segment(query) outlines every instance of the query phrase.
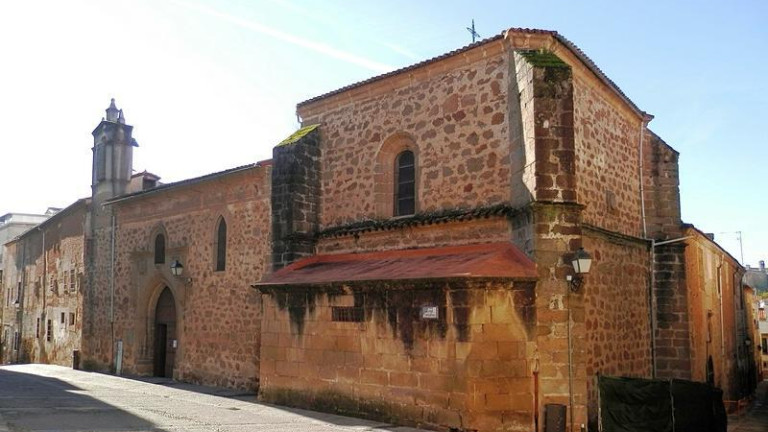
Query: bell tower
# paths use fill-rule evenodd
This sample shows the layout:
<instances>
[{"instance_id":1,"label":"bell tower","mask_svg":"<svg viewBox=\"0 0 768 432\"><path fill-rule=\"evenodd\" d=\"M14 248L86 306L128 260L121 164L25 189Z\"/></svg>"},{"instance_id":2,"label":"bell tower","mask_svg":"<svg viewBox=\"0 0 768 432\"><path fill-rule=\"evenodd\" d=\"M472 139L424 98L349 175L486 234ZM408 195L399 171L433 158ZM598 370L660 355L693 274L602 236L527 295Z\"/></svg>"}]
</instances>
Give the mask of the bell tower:
<instances>
[{"instance_id":1,"label":"bell tower","mask_svg":"<svg viewBox=\"0 0 768 432\"><path fill-rule=\"evenodd\" d=\"M82 361L91 362L96 370L114 370L115 339L111 331L117 314L114 305L114 270L115 266L114 247L119 240L114 207L102 205L108 200L127 193L132 173L132 162L133 148L138 146L132 136L132 126L126 124L122 111L115 106L113 98L106 111L106 115L93 131L92 197L86 223L88 227L86 235L85 256L86 279L83 294L83 313L81 355Z\"/></svg>"},{"instance_id":2,"label":"bell tower","mask_svg":"<svg viewBox=\"0 0 768 432\"><path fill-rule=\"evenodd\" d=\"M126 124L122 111L115 106L115 100L111 99L110 105L106 110L106 116L92 133L94 139L92 173L92 196L94 203L101 203L106 200L126 193L132 172L132 158L133 148L138 146L136 142L132 137L132 126Z\"/></svg>"}]
</instances>

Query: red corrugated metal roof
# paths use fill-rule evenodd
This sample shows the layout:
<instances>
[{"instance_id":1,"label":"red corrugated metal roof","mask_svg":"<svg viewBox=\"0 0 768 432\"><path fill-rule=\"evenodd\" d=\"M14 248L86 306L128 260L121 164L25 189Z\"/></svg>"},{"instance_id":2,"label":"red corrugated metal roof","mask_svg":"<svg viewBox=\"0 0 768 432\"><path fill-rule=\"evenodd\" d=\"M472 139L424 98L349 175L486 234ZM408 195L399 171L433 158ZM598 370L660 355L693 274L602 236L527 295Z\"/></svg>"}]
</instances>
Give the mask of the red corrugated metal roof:
<instances>
[{"instance_id":1,"label":"red corrugated metal roof","mask_svg":"<svg viewBox=\"0 0 768 432\"><path fill-rule=\"evenodd\" d=\"M504 242L471 245L352 254L318 255L300 260L264 278L255 286L320 284L340 282L388 280L454 278L477 278L488 277L532 280L536 278L535 264L512 244Z\"/></svg>"}]
</instances>

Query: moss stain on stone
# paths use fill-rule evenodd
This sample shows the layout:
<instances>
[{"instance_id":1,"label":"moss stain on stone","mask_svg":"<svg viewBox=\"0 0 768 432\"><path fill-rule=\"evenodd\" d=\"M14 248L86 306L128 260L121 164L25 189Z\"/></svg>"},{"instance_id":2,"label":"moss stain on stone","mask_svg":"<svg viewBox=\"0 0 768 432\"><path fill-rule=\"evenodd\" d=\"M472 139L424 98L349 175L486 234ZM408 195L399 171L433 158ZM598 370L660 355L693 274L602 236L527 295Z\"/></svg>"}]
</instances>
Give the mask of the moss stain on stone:
<instances>
[{"instance_id":1,"label":"moss stain on stone","mask_svg":"<svg viewBox=\"0 0 768 432\"><path fill-rule=\"evenodd\" d=\"M558 57L557 55L550 51L544 50L522 50L518 53L525 58L531 65L536 67L559 68L565 68L570 69L570 66Z\"/></svg>"},{"instance_id":2,"label":"moss stain on stone","mask_svg":"<svg viewBox=\"0 0 768 432\"><path fill-rule=\"evenodd\" d=\"M354 306L363 308L363 321L378 325L386 325L391 332L393 337L401 341L407 353L411 353L417 340L428 341L434 338L446 340L451 325L458 342L470 342L470 321L473 308L486 307L484 296L489 284L506 283L498 280L478 280L433 281L372 281L358 282L352 287L339 284L305 287L277 288L261 288L263 293L271 295L281 311L287 311L292 327L298 335L303 334L307 315L314 314L318 303L318 296L326 296L328 308L332 306L335 298L351 294L354 299ZM535 281L513 286L514 306L520 320L526 326L526 331L530 336L535 326L535 309L533 303ZM438 307L438 319L421 319L421 310L424 305ZM453 319L448 321L449 308Z\"/></svg>"}]
</instances>

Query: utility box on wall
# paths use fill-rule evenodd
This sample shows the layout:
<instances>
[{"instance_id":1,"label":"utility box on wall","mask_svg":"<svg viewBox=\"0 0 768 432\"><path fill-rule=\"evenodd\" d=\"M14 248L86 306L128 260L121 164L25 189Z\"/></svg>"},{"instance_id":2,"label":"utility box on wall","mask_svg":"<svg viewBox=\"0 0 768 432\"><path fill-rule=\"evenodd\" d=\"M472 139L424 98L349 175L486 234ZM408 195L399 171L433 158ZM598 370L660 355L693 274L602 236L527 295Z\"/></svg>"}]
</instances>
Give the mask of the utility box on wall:
<instances>
[{"instance_id":1,"label":"utility box on wall","mask_svg":"<svg viewBox=\"0 0 768 432\"><path fill-rule=\"evenodd\" d=\"M545 420L544 425L545 427L544 432L565 432L566 428L566 418L567 406L560 404L545 404Z\"/></svg>"}]
</instances>

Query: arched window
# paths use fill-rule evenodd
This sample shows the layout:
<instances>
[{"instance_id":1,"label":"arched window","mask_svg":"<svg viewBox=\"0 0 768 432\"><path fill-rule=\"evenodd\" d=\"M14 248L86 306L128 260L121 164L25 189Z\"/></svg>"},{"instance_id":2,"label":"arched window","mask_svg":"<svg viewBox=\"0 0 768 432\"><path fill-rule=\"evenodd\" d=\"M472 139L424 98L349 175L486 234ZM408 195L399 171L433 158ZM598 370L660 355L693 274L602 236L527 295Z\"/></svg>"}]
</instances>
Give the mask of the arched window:
<instances>
[{"instance_id":1,"label":"arched window","mask_svg":"<svg viewBox=\"0 0 768 432\"><path fill-rule=\"evenodd\" d=\"M161 264L165 263L165 238L163 234L157 234L155 238L154 251L154 264Z\"/></svg>"},{"instance_id":2,"label":"arched window","mask_svg":"<svg viewBox=\"0 0 768 432\"><path fill-rule=\"evenodd\" d=\"M227 231L225 219L220 218L217 227L215 239L215 271L225 271L226 255Z\"/></svg>"},{"instance_id":3,"label":"arched window","mask_svg":"<svg viewBox=\"0 0 768 432\"><path fill-rule=\"evenodd\" d=\"M411 215L415 213L415 160L414 153L409 150L398 153L395 164L395 216Z\"/></svg>"}]
</instances>

